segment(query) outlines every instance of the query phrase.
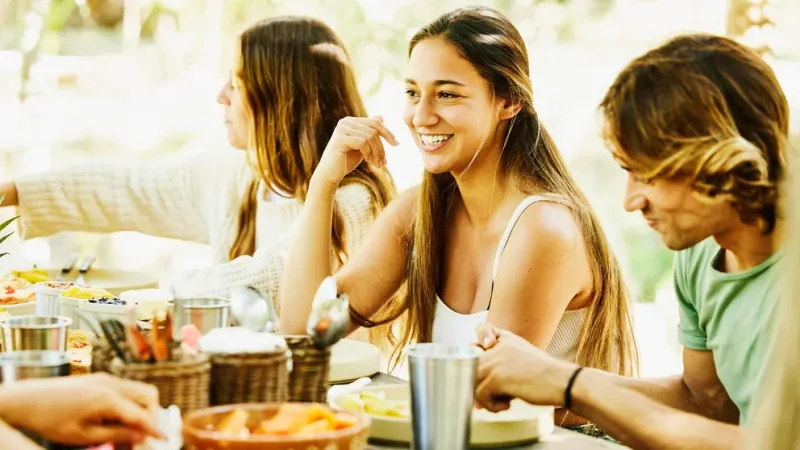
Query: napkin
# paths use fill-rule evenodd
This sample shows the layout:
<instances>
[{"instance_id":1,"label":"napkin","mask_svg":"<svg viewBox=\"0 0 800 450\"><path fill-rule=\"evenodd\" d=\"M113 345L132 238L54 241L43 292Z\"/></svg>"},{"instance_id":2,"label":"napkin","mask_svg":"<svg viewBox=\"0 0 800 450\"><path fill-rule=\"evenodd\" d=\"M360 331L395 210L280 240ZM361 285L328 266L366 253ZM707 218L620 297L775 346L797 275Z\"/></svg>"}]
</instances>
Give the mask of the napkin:
<instances>
[{"instance_id":1,"label":"napkin","mask_svg":"<svg viewBox=\"0 0 800 450\"><path fill-rule=\"evenodd\" d=\"M160 408L157 412L157 426L159 430L166 438L165 440L159 440L148 438L143 443L132 446L125 445L120 448L135 450L179 450L183 447L182 436L182 420L179 408L175 405L171 405L168 409ZM101 445L87 448L86 450L114 450L120 447L112 443L106 443Z\"/></svg>"},{"instance_id":2,"label":"napkin","mask_svg":"<svg viewBox=\"0 0 800 450\"><path fill-rule=\"evenodd\" d=\"M371 383L371 379L366 377L362 377L348 384L340 385L334 385L329 388L327 395L328 402L330 406L336 408L337 406L333 403L336 398L342 395L360 390Z\"/></svg>"},{"instance_id":3,"label":"napkin","mask_svg":"<svg viewBox=\"0 0 800 450\"><path fill-rule=\"evenodd\" d=\"M220 354L231 353L251 353L270 352L278 350L285 350L287 346L285 339L279 335L263 332L258 332L242 327L224 327L211 330L206 334L199 338L199 346L200 350L206 353L216 353Z\"/></svg>"},{"instance_id":4,"label":"napkin","mask_svg":"<svg viewBox=\"0 0 800 450\"><path fill-rule=\"evenodd\" d=\"M176 405L172 405L168 408L163 408L159 409L157 422L159 431L167 438L165 440L147 439L144 443L134 446L133 450L180 450L183 444L182 439L182 420L180 410Z\"/></svg>"}]
</instances>

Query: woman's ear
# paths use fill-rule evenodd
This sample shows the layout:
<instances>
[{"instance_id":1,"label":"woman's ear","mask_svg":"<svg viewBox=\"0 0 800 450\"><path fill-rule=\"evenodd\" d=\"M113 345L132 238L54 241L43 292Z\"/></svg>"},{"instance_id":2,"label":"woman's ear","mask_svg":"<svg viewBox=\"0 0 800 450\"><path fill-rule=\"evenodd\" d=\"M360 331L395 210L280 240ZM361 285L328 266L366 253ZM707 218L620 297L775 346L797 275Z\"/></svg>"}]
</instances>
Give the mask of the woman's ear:
<instances>
[{"instance_id":1,"label":"woman's ear","mask_svg":"<svg viewBox=\"0 0 800 450\"><path fill-rule=\"evenodd\" d=\"M499 115L500 120L507 120L512 118L518 114L522 107L522 104L517 102L513 102L509 100L501 100L501 107Z\"/></svg>"}]
</instances>

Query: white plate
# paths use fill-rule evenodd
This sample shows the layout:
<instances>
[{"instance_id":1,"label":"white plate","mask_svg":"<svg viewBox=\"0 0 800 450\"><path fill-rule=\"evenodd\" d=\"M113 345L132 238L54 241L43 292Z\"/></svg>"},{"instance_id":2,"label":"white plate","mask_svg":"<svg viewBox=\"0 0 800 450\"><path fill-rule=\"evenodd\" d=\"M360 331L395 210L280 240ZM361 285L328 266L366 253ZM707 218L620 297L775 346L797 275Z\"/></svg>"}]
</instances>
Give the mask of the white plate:
<instances>
[{"instance_id":1,"label":"white plate","mask_svg":"<svg viewBox=\"0 0 800 450\"><path fill-rule=\"evenodd\" d=\"M35 300L29 302L18 304L10 305L6 305L2 306L9 314L11 316L36 315L36 304Z\"/></svg>"},{"instance_id":2,"label":"white plate","mask_svg":"<svg viewBox=\"0 0 800 450\"><path fill-rule=\"evenodd\" d=\"M331 352L330 370L329 381L332 383L339 383L348 382L363 377L369 377L379 372L381 361L381 352L377 347L367 342L349 339L343 339L333 346Z\"/></svg>"},{"instance_id":3,"label":"white plate","mask_svg":"<svg viewBox=\"0 0 800 450\"><path fill-rule=\"evenodd\" d=\"M157 277L148 273L132 271L100 268L93 268L87 272L84 278L87 284L91 287L101 288L106 290L112 294L117 296L122 292L129 290L152 288L157 287L158 283ZM60 269L47 269L50 278L53 279L61 275ZM71 272L67 278L70 281L75 281L78 277L77 268Z\"/></svg>"},{"instance_id":4,"label":"white plate","mask_svg":"<svg viewBox=\"0 0 800 450\"><path fill-rule=\"evenodd\" d=\"M478 447L506 447L534 442L552 433L554 429L554 407L535 406L514 399L509 410L496 414L485 411L474 411L471 432L471 445ZM406 444L411 443L412 433L410 419L369 414L372 424L369 438L383 441ZM331 407L341 409L339 403L344 396L352 396L364 391L383 392L387 400L410 401L410 385L394 385L370 386L360 390L343 393L330 400Z\"/></svg>"}]
</instances>

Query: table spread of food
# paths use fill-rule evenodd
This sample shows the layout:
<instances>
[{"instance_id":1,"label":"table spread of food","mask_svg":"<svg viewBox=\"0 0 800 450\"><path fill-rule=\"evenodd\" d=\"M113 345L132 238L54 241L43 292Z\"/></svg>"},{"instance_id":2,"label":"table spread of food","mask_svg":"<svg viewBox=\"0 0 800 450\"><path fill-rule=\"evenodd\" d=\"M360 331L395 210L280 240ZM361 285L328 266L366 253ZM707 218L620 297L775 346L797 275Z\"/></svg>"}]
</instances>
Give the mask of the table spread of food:
<instances>
[{"instance_id":1,"label":"table spread of food","mask_svg":"<svg viewBox=\"0 0 800 450\"><path fill-rule=\"evenodd\" d=\"M66 354L69 360L68 376L78 376L100 371L154 385L159 389L161 428L168 440L140 446L136 450L337 449L367 449L369 440L407 447L412 441L412 400L408 383L385 386L367 385L377 370L379 350L367 343L347 339L321 346L310 336L284 336L237 325L228 315L229 299L175 299L170 293L151 288L117 290L54 277L52 271L35 269L11 272L0 280L0 326L2 351L30 350L31 341ZM506 446L535 442L553 431L553 409L514 403L509 411L498 414L476 409L472 413L472 444L484 447ZM48 330L45 340L30 340L44 329ZM331 382L346 383L356 378L355 383L329 387ZM175 309L176 302L183 305L180 311Z\"/></svg>"}]
</instances>

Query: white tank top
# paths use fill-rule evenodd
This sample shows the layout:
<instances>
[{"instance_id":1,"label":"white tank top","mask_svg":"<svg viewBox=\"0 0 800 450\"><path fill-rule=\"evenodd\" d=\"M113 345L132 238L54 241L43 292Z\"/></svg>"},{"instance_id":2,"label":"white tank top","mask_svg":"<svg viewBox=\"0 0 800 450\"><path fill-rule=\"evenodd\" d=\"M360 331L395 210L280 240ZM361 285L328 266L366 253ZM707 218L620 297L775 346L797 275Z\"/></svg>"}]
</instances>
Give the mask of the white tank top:
<instances>
[{"instance_id":1,"label":"white tank top","mask_svg":"<svg viewBox=\"0 0 800 450\"><path fill-rule=\"evenodd\" d=\"M476 327L487 320L489 310L470 314L462 314L454 311L450 308L437 296L437 302L432 339L434 343L457 344L457 345L476 343ZM552 355L565 360L574 361L577 354L578 339L586 316L586 308L565 311L555 332L547 351ZM503 251L514 227L522 213L531 205L539 201L560 201L556 198L539 196L532 196L523 200L513 214L502 236L494 258L492 278L492 290Z\"/></svg>"}]
</instances>

